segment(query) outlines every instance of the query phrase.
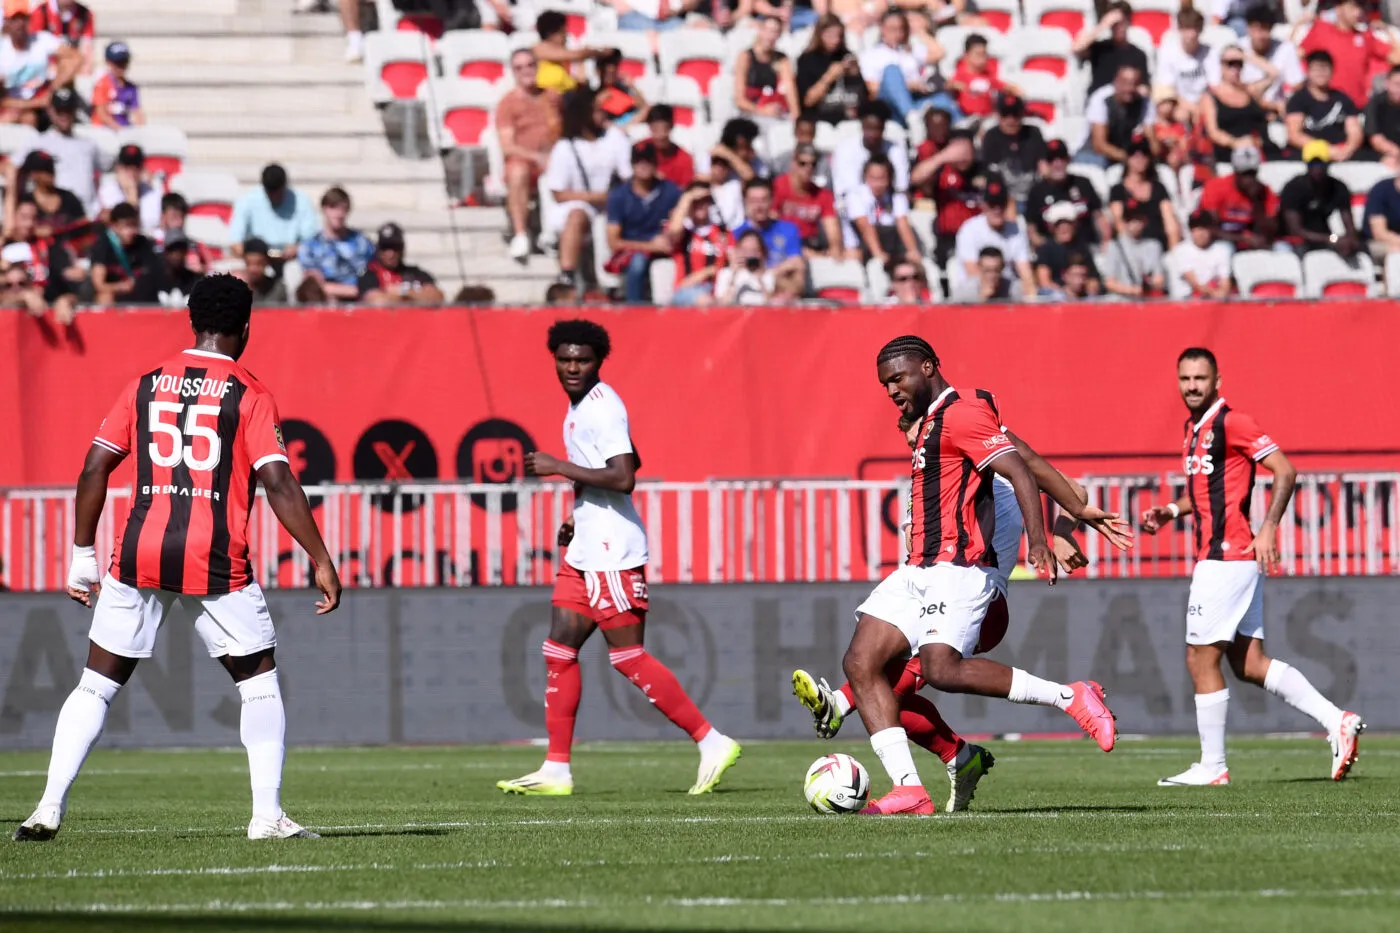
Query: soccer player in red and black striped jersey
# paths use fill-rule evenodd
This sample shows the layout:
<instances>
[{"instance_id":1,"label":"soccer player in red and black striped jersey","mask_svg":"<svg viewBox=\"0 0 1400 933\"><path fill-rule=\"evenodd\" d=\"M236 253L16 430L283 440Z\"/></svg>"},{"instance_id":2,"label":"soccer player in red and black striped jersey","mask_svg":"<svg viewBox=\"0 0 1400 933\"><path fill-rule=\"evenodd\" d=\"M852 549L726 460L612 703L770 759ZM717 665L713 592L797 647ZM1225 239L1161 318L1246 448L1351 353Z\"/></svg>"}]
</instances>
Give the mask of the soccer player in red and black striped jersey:
<instances>
[{"instance_id":1,"label":"soccer player in red and black striped jersey","mask_svg":"<svg viewBox=\"0 0 1400 933\"><path fill-rule=\"evenodd\" d=\"M47 841L58 832L72 783L101 733L109 705L143 658L152 656L158 629L178 603L208 650L231 674L241 696L240 734L248 755L253 804L247 835L251 839L315 836L285 816L279 801L286 721L274 656L276 637L265 599L252 574L246 529L257 482L262 483L274 514L314 561L319 615L337 608L341 584L300 486L289 467L274 401L268 389L237 362L248 342L252 295L247 285L229 274L200 279L188 299L195 346L140 375L125 389L97 432L77 484L74 546L67 587L70 597L94 609L88 657L78 685L59 712L45 790L37 810L13 835L16 840ZM132 506L104 577L100 572L93 545L111 474L129 454L136 458Z\"/></svg>"},{"instance_id":2,"label":"soccer player in red and black striped jersey","mask_svg":"<svg viewBox=\"0 0 1400 933\"><path fill-rule=\"evenodd\" d=\"M1332 780L1342 781L1356 759L1359 734L1366 726L1358 714L1341 709L1321 695L1299 670L1264 653L1263 578L1279 566L1277 531L1294 490L1296 471L1278 445L1251 417L1230 407L1220 393L1221 382L1216 358L1207 348L1188 348L1178 356L1178 385L1189 414L1184 427L1184 466L1187 477L1186 495L1175 502L1147 509L1142 516L1142 530L1151 534L1184 515L1194 515L1195 559L1186 618L1187 664L1194 686L1202 758L1182 773L1157 782L1163 786L1228 785L1225 733L1229 692L1220 669L1223 655L1238 679L1258 685L1319 722L1327 732L1332 750ZM1256 473L1260 465L1273 475L1271 504L1257 532L1251 529L1250 514Z\"/></svg>"},{"instance_id":3,"label":"soccer player in red and black striped jersey","mask_svg":"<svg viewBox=\"0 0 1400 933\"><path fill-rule=\"evenodd\" d=\"M1047 542L1036 481L988 402L973 391L963 395L944 380L935 351L921 338L906 335L889 342L877 355L878 380L904 416L923 418L913 454L912 547L908 562L883 581L857 610L857 628L842 664L875 751L890 776L895 788L861 812L872 814L931 814L935 809L914 767L906 730L899 725L899 704L885 673L891 662L918 653L925 681L942 692L970 693L1058 707L1068 713L1108 752L1117 734L1100 687L1090 681L1059 685L987 659L974 657L982 622L995 596L995 508L991 477L1001 475L1011 483L1022 514L1031 565L1054 581L1056 568ZM1062 504L1076 519L1103 519L1108 515L1071 500Z\"/></svg>"}]
</instances>

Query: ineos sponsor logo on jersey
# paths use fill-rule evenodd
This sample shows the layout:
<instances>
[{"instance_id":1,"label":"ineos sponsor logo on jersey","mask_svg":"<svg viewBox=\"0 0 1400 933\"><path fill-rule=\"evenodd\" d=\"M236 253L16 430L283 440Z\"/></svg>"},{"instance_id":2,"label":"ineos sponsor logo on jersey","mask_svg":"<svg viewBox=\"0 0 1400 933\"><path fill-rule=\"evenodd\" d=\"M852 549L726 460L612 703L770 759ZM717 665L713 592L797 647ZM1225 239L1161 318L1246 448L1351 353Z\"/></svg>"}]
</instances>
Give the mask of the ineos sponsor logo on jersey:
<instances>
[{"instance_id":1,"label":"ineos sponsor logo on jersey","mask_svg":"<svg viewBox=\"0 0 1400 933\"><path fill-rule=\"evenodd\" d=\"M159 374L151 377L153 392L171 392L184 397L207 397L222 398L226 393L230 384L228 379L192 378L175 376L168 374Z\"/></svg>"},{"instance_id":2,"label":"ineos sponsor logo on jersey","mask_svg":"<svg viewBox=\"0 0 1400 933\"><path fill-rule=\"evenodd\" d=\"M1185 472L1189 475L1213 475L1215 468L1212 455L1208 454L1203 456L1188 456L1185 460Z\"/></svg>"},{"instance_id":3,"label":"ineos sponsor logo on jersey","mask_svg":"<svg viewBox=\"0 0 1400 933\"><path fill-rule=\"evenodd\" d=\"M926 464L926 453L924 447L920 447L914 450L912 457L912 465L915 470L921 470L925 468Z\"/></svg>"},{"instance_id":4,"label":"ineos sponsor logo on jersey","mask_svg":"<svg viewBox=\"0 0 1400 933\"><path fill-rule=\"evenodd\" d=\"M1005 444L1009 442L1007 436L1003 433L999 433L983 440L983 446L987 449L994 449Z\"/></svg>"}]
</instances>

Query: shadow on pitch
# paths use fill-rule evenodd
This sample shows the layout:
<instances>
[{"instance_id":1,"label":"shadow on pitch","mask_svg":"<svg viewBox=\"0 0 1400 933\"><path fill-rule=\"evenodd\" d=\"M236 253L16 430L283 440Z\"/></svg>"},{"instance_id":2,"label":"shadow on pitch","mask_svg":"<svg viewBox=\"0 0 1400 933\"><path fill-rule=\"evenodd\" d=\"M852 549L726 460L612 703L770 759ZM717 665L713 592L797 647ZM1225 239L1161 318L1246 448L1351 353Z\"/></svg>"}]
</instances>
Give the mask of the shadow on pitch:
<instances>
[{"instance_id":1,"label":"shadow on pitch","mask_svg":"<svg viewBox=\"0 0 1400 933\"><path fill-rule=\"evenodd\" d=\"M247 916L236 919L213 917L206 914L125 914L117 916L54 912L5 914L3 927L6 933L62 933L66 931L110 931L114 933L184 933L191 930L200 933L309 933L313 931L332 931L340 933L437 933L450 930L466 933L559 933L566 930L572 933L618 929L612 925L580 924L576 918L561 917L558 924L543 924L536 922L513 923L499 919L475 920L456 917L433 920L386 919L382 922L361 920L351 921L336 917L313 917ZM628 927L630 933L698 933L703 931L667 926L654 928Z\"/></svg>"},{"instance_id":2,"label":"shadow on pitch","mask_svg":"<svg viewBox=\"0 0 1400 933\"><path fill-rule=\"evenodd\" d=\"M1148 812L1162 808L1143 805L1056 805L1054 806L1007 807L989 808L981 812L996 813L1061 813L1092 812L1113 813Z\"/></svg>"},{"instance_id":3,"label":"shadow on pitch","mask_svg":"<svg viewBox=\"0 0 1400 933\"><path fill-rule=\"evenodd\" d=\"M406 827L395 829L328 831L321 832L322 837L329 839L334 838L382 837L396 837L417 836L426 837L451 835L451 830L444 828L416 827Z\"/></svg>"}]
</instances>

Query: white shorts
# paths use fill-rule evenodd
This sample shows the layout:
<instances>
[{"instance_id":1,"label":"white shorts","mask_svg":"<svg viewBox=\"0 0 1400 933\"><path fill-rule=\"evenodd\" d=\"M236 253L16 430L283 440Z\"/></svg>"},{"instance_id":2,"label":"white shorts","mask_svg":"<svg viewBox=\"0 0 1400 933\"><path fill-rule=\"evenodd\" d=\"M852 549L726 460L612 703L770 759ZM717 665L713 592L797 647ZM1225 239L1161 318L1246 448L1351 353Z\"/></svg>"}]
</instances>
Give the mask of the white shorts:
<instances>
[{"instance_id":1,"label":"white shorts","mask_svg":"<svg viewBox=\"0 0 1400 933\"><path fill-rule=\"evenodd\" d=\"M1220 560L1203 560L1196 564L1193 573L1186 619L1186 643L1192 646L1234 641L1239 636L1262 639L1264 635L1262 604L1263 578L1253 560L1224 561Z\"/></svg>"},{"instance_id":2,"label":"white shorts","mask_svg":"<svg viewBox=\"0 0 1400 933\"><path fill-rule=\"evenodd\" d=\"M590 225L599 214L599 208L585 201L569 201L561 203L555 203L548 206L546 215L543 219L544 226L547 231L557 234L562 233L568 217L570 213L576 210L583 211L588 218ZM605 244L595 244L595 249L605 248Z\"/></svg>"},{"instance_id":3,"label":"white shorts","mask_svg":"<svg viewBox=\"0 0 1400 933\"><path fill-rule=\"evenodd\" d=\"M856 616L869 615L895 626L907 637L911 655L927 644L946 644L956 649L965 657L972 656L980 636L980 628L989 606L997 594L992 569L983 566L964 567L943 563L928 568L902 565L877 586L856 611Z\"/></svg>"},{"instance_id":4,"label":"white shorts","mask_svg":"<svg viewBox=\"0 0 1400 933\"><path fill-rule=\"evenodd\" d=\"M192 617L195 629L211 657L232 656L239 657L276 647L276 634L263 593L256 582L232 593L207 596L187 595L155 589L130 587L108 574L102 581L89 635L91 642L118 656L133 658L152 657L158 630L177 603Z\"/></svg>"}]
</instances>

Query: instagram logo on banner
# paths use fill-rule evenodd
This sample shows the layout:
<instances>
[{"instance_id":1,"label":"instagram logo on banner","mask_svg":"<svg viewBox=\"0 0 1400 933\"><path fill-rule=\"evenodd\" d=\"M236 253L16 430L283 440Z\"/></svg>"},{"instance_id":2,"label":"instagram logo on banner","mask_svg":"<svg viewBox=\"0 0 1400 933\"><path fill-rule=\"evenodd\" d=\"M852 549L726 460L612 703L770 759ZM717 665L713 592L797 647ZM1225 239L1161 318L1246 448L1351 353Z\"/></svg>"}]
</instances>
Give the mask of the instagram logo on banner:
<instances>
[{"instance_id":1,"label":"instagram logo on banner","mask_svg":"<svg viewBox=\"0 0 1400 933\"><path fill-rule=\"evenodd\" d=\"M472 451L472 473L474 481L490 483L506 483L524 476L523 462L525 451L521 442L514 438L483 438L474 443Z\"/></svg>"}]
</instances>

